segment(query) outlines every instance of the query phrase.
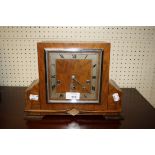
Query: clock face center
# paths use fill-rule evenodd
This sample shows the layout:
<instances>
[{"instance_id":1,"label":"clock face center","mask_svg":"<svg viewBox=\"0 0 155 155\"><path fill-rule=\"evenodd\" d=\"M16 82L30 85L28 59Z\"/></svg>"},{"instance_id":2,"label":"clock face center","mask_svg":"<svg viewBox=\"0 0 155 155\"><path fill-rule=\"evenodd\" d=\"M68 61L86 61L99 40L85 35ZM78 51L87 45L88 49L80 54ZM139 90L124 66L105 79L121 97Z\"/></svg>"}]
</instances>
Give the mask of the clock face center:
<instances>
[{"instance_id":1,"label":"clock face center","mask_svg":"<svg viewBox=\"0 0 155 155\"><path fill-rule=\"evenodd\" d=\"M87 60L75 59L77 60L69 59L56 59L56 80L61 82L59 83L61 84L57 85L56 90L57 93L74 92L86 93L90 93L91 89L91 76L92 64L92 60Z\"/></svg>"},{"instance_id":2,"label":"clock face center","mask_svg":"<svg viewBox=\"0 0 155 155\"><path fill-rule=\"evenodd\" d=\"M72 80L76 79L75 78L75 75L72 75Z\"/></svg>"}]
</instances>

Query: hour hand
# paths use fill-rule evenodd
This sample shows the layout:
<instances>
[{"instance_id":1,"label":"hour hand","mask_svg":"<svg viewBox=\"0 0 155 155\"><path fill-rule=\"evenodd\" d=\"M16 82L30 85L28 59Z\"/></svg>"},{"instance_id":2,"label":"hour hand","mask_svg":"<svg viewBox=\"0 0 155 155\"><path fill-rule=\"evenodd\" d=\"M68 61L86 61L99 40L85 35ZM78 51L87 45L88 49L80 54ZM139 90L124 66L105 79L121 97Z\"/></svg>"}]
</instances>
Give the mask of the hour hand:
<instances>
[{"instance_id":1,"label":"hour hand","mask_svg":"<svg viewBox=\"0 0 155 155\"><path fill-rule=\"evenodd\" d=\"M75 77L75 75L72 75L72 80L73 80L79 84L84 90L86 87L78 81Z\"/></svg>"}]
</instances>

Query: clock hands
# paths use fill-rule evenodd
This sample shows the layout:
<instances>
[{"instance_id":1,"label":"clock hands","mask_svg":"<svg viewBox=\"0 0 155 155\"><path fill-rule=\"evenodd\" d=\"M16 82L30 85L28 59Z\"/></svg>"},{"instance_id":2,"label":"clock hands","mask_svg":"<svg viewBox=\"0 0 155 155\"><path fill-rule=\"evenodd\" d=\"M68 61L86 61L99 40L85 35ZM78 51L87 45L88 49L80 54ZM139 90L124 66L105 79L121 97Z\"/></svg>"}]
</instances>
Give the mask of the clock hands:
<instances>
[{"instance_id":1,"label":"clock hands","mask_svg":"<svg viewBox=\"0 0 155 155\"><path fill-rule=\"evenodd\" d=\"M75 75L72 75L72 80L76 82L78 84L84 89L86 89L86 86L85 85L80 83L75 77ZM88 83L90 83L90 80L85 81ZM74 88L75 90L75 86L73 86Z\"/></svg>"},{"instance_id":2,"label":"clock hands","mask_svg":"<svg viewBox=\"0 0 155 155\"><path fill-rule=\"evenodd\" d=\"M72 80L76 81L79 85L84 86L74 77L76 76L72 75Z\"/></svg>"}]
</instances>

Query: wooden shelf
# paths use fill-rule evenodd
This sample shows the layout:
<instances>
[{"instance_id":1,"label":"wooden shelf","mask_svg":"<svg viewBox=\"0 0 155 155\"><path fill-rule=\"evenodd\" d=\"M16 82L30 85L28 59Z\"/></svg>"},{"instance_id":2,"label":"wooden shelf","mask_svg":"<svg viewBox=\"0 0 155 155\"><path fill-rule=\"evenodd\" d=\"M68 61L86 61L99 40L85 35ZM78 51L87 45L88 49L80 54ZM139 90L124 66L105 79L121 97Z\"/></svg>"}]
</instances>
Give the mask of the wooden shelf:
<instances>
[{"instance_id":1,"label":"wooden shelf","mask_svg":"<svg viewBox=\"0 0 155 155\"><path fill-rule=\"evenodd\" d=\"M100 115L79 115L75 116L65 115L67 116L60 115L46 116L42 119L25 120L24 117L24 97L25 87L0 87L0 128L20 129L25 128L45 128L60 129L75 128L98 129L102 129L107 128L109 129L114 128L137 129L150 129L155 128L155 110L150 104L136 89L130 88L123 88L123 110L122 115L124 119L118 120L116 119L112 120L112 119L108 120L104 119L104 117Z\"/></svg>"}]
</instances>

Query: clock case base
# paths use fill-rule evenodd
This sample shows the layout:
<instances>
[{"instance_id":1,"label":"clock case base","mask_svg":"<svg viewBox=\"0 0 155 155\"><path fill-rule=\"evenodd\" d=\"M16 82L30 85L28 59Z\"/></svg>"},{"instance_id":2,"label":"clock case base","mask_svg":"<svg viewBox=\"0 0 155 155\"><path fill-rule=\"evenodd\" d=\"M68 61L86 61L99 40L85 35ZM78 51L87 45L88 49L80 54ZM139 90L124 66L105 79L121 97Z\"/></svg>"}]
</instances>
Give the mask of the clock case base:
<instances>
[{"instance_id":1,"label":"clock case base","mask_svg":"<svg viewBox=\"0 0 155 155\"><path fill-rule=\"evenodd\" d=\"M31 85L26 89L25 94L25 110L24 108L25 114L25 118L28 119L40 119L47 115L73 115L71 116L80 115L101 115L105 116L105 118L109 119L116 118L121 119L122 101L122 92L121 90L113 80L109 80L108 95L108 102L106 107L107 108L101 111L99 110L94 111L92 110L80 110L77 108L63 109L59 110L43 109L41 106L43 105L40 103L39 84L39 80L34 80ZM111 96L115 93L118 93L120 100L118 101L114 101L113 96ZM38 100L34 100L30 99L30 95L38 95Z\"/></svg>"}]
</instances>

